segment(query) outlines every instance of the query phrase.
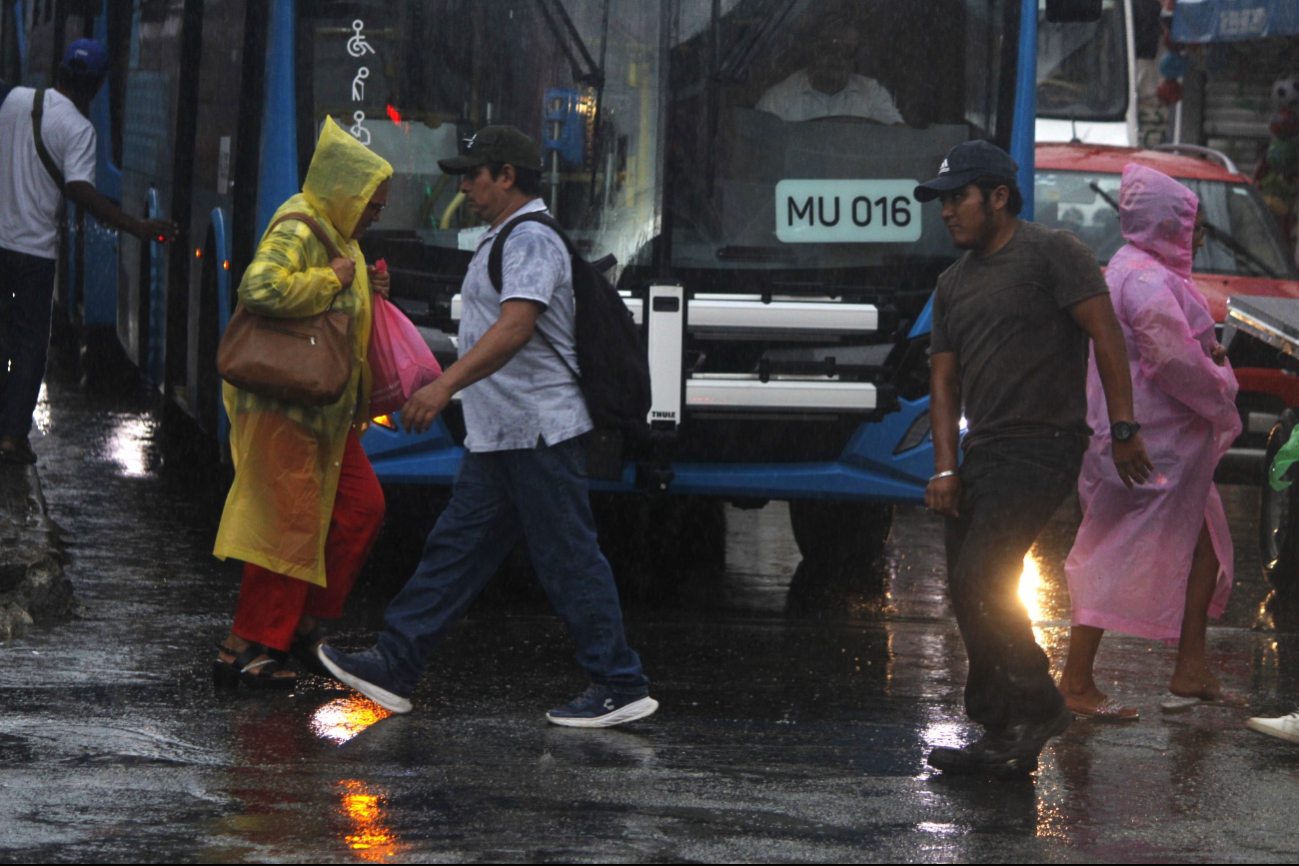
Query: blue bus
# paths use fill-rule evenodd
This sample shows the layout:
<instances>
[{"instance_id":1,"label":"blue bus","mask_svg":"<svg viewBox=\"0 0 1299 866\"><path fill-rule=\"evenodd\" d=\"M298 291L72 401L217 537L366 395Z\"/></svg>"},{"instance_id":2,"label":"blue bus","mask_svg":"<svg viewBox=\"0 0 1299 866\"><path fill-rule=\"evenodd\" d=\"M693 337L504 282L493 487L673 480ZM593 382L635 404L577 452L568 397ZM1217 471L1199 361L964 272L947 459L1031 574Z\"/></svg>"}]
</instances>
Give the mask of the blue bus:
<instances>
[{"instance_id":1,"label":"blue bus","mask_svg":"<svg viewBox=\"0 0 1299 866\"><path fill-rule=\"evenodd\" d=\"M653 370L652 436L627 447L622 470L592 486L607 492L751 505L784 499L804 558L828 572L859 574L884 545L896 504L920 502L933 465L927 413L929 299L938 274L957 257L934 204L914 201L912 187L935 174L947 150L963 140L986 138L1010 150L1021 166L1021 188L1032 188L1038 0L415 0L2 0L0 76L28 85L47 83L63 43L86 33L107 42L114 61L109 81L95 104L101 187L132 214L171 217L184 231L170 248L110 233L73 213L61 273L61 295L86 332L110 333L150 384L214 441L226 432L214 357L239 278L274 207L298 189L326 115L393 163L396 172L384 218L362 242L368 258L390 264L394 297L423 331L444 365L454 360L460 281L483 228L465 206L456 181L436 166L485 124L512 123L543 141L546 202L590 258L616 257L611 275L644 330ZM463 417L454 405L427 434L409 436L381 417L364 444L384 483L447 487L462 457ZM1098 18L1101 0L1048 0L1047 17Z\"/></svg>"}]
</instances>

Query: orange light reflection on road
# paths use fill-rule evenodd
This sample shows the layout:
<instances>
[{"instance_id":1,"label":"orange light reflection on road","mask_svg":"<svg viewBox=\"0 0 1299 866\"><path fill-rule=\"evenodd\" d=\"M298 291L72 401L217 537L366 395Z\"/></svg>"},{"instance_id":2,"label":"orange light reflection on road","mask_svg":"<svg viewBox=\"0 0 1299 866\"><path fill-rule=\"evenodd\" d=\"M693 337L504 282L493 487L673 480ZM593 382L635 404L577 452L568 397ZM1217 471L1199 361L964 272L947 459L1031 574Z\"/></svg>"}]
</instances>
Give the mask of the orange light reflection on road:
<instances>
[{"instance_id":1,"label":"orange light reflection on road","mask_svg":"<svg viewBox=\"0 0 1299 866\"><path fill-rule=\"evenodd\" d=\"M312 716L311 729L318 736L340 745L350 740L372 725L393 714L375 703L359 696L352 696L333 701L319 708Z\"/></svg>"},{"instance_id":2,"label":"orange light reflection on road","mask_svg":"<svg viewBox=\"0 0 1299 866\"><path fill-rule=\"evenodd\" d=\"M399 851L398 837L383 822L386 790L356 780L341 780L342 793L341 811L351 825L351 832L344 834L344 840L362 860L373 862L386 862Z\"/></svg>"}]
</instances>

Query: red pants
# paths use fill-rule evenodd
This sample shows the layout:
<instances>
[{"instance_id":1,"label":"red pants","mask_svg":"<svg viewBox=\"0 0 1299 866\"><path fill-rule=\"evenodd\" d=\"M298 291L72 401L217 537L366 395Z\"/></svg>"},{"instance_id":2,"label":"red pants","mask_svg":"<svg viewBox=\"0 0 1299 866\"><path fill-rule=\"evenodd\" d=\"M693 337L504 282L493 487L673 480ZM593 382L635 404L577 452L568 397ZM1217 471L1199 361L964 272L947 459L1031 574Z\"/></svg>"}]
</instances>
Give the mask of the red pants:
<instances>
[{"instance_id":1,"label":"red pants","mask_svg":"<svg viewBox=\"0 0 1299 866\"><path fill-rule=\"evenodd\" d=\"M246 563L232 632L239 637L274 649L288 650L301 617L334 618L341 616L344 603L379 534L385 510L383 491L356 434L349 432L342 461L339 483L325 548L327 586L323 587L277 573L250 563Z\"/></svg>"}]
</instances>

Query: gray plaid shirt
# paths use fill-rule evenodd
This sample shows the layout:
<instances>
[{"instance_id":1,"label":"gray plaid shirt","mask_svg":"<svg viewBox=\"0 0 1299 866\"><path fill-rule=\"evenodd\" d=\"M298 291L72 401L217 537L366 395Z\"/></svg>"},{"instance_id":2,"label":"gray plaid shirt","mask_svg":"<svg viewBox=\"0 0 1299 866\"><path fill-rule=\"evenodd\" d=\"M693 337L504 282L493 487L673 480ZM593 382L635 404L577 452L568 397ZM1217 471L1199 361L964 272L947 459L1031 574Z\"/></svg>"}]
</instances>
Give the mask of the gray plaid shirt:
<instances>
[{"instance_id":1,"label":"gray plaid shirt","mask_svg":"<svg viewBox=\"0 0 1299 866\"><path fill-rule=\"evenodd\" d=\"M462 317L459 332L460 354L466 353L499 318L502 301L519 299L534 301L545 307L532 339L500 370L461 392L467 430L466 447L473 452L536 448L541 441L552 446L593 429L574 371L579 369L575 348L575 310L570 258L562 240L549 229L535 222L521 224L508 237L502 260L503 288L499 295L488 277L488 260L495 239L504 225L523 214L548 211L541 199L533 199L507 221L482 237L462 285Z\"/></svg>"}]
</instances>

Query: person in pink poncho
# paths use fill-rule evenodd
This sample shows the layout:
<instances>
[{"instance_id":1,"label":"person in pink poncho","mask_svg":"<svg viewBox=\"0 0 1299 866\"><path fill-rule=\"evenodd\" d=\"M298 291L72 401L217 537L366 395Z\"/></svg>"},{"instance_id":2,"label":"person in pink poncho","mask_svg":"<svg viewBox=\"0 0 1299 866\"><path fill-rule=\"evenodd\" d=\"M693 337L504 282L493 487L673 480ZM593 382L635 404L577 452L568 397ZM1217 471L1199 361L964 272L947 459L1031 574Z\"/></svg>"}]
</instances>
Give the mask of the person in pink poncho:
<instances>
[{"instance_id":1,"label":"person in pink poncho","mask_svg":"<svg viewBox=\"0 0 1299 866\"><path fill-rule=\"evenodd\" d=\"M1093 662L1105 629L1115 630L1141 637L1179 642L1166 711L1209 701L1243 707L1244 701L1225 692L1209 667L1205 649L1207 616L1221 616L1231 588L1233 553L1226 515L1213 481L1216 464L1242 429L1234 401L1239 386L1216 339L1208 304L1191 280L1193 254L1203 243L1203 214L1196 195L1172 178L1147 167L1131 164L1123 172L1119 201L1120 227L1128 243L1111 259L1105 275L1128 348L1136 416L1156 470L1145 486L1128 490L1114 469L1102 387L1093 359L1088 379L1089 424L1097 431L1084 458L1078 489L1084 517L1066 566L1073 612L1070 648L1060 686L1068 707L1078 715L1116 720L1137 719L1137 710L1101 693L1093 678Z\"/></svg>"}]
</instances>

